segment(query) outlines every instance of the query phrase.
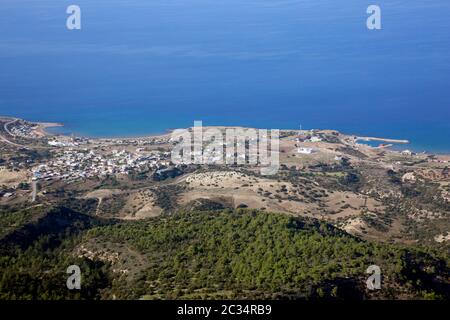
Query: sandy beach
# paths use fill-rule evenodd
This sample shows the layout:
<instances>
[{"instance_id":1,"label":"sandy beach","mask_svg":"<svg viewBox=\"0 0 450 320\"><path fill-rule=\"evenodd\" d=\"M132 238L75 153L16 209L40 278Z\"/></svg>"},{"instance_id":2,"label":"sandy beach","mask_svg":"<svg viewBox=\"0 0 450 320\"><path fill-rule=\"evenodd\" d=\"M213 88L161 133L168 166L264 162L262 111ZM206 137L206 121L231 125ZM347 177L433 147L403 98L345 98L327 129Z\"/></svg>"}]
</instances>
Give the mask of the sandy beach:
<instances>
[{"instance_id":1,"label":"sandy beach","mask_svg":"<svg viewBox=\"0 0 450 320\"><path fill-rule=\"evenodd\" d=\"M46 130L47 129L53 127L60 127L65 126L61 123L45 122L36 122L37 127L34 131L36 134L42 137L42 136L53 135Z\"/></svg>"}]
</instances>

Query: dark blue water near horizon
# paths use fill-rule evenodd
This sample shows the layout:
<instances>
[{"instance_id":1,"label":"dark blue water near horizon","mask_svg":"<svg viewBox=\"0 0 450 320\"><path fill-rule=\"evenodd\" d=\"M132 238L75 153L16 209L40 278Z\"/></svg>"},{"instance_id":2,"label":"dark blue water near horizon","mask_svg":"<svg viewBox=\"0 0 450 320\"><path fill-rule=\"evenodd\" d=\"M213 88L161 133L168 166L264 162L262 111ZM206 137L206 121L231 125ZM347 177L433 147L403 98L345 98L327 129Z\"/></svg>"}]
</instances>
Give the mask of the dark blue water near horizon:
<instances>
[{"instance_id":1,"label":"dark blue water near horizon","mask_svg":"<svg viewBox=\"0 0 450 320\"><path fill-rule=\"evenodd\" d=\"M450 153L450 2L445 0L380 0L375 2L356 0L339 1L325 0L129 0L82 0L60 1L2 0L0 10L0 115L18 116L29 120L62 122L66 125L61 130L88 136L135 136L163 132L169 128L193 126L193 120L202 120L205 125L239 125L265 128L298 129L301 124L304 129L318 128L335 129L348 133L411 140L411 149ZM382 10L382 30L372 32L366 28L366 8L371 4L378 4ZM80 5L82 12L82 29L77 31L66 30L66 7L71 4Z\"/></svg>"}]
</instances>

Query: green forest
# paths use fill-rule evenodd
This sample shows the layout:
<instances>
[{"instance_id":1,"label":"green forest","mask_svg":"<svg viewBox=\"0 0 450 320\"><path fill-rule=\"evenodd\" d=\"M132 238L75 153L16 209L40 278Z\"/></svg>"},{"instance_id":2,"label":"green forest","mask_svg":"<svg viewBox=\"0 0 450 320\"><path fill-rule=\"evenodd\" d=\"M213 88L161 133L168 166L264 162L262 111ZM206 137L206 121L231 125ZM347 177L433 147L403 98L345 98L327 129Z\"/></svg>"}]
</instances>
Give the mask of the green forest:
<instances>
[{"instance_id":1,"label":"green forest","mask_svg":"<svg viewBox=\"0 0 450 320\"><path fill-rule=\"evenodd\" d=\"M325 223L315 220L245 209L180 213L139 221L98 221L87 215L77 214L62 208L55 208L39 221L26 224L14 234L2 238L0 265L0 299L256 299L450 299L450 260L448 252L434 248L425 248L363 241ZM67 290L66 285L66 268L73 264L79 265L82 272L82 290ZM382 274L382 288L372 291L366 288L367 269L371 264L380 266ZM80 254L79 247L88 248L90 252L117 253L114 259L95 258ZM19 244L24 235L34 240ZM72 218L62 224L58 219L62 216Z\"/></svg>"}]
</instances>

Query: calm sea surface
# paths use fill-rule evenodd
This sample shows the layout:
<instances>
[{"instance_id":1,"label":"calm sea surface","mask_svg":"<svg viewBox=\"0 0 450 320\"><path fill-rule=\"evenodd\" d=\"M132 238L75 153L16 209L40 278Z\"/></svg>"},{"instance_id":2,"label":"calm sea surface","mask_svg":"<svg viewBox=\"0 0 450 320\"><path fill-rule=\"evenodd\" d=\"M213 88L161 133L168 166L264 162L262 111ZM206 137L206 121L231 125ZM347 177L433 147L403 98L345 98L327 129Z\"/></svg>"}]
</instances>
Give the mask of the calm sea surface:
<instances>
[{"instance_id":1,"label":"calm sea surface","mask_svg":"<svg viewBox=\"0 0 450 320\"><path fill-rule=\"evenodd\" d=\"M369 31L366 27L366 8L371 2L356 0L341 1L325 0L282 1L278 0L101 0L41 1L2 0L0 7L0 114L23 117L30 120L63 122L65 131L91 136L134 136L165 131L169 128L191 126L194 120L203 120L204 125L242 125L269 128L328 128L350 133L412 140L412 149L445 152L450 152L450 1L446 0L376 0L382 11L382 31ZM71 4L80 5L82 12L82 31L66 30L66 7Z\"/></svg>"}]
</instances>

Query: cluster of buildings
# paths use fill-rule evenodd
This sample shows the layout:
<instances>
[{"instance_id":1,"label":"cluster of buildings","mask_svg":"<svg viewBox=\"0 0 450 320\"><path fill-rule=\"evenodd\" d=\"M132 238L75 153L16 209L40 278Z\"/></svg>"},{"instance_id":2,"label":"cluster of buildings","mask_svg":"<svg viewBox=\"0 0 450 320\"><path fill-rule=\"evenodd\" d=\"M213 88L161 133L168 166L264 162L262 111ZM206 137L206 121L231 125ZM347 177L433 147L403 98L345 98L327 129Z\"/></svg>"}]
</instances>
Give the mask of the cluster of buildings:
<instances>
[{"instance_id":1,"label":"cluster of buildings","mask_svg":"<svg viewBox=\"0 0 450 320\"><path fill-rule=\"evenodd\" d=\"M103 143L118 145L139 145L143 146L152 145L159 145L166 144L170 142L169 138L165 137L166 136L163 136L159 137L147 137L139 138L117 139L112 139L104 138L99 140Z\"/></svg>"},{"instance_id":2,"label":"cluster of buildings","mask_svg":"<svg viewBox=\"0 0 450 320\"><path fill-rule=\"evenodd\" d=\"M31 125L27 123L17 122L14 125L9 128L8 129L8 133L13 136L27 138L38 138L38 136L36 132L35 133L36 126Z\"/></svg>"},{"instance_id":3,"label":"cluster of buildings","mask_svg":"<svg viewBox=\"0 0 450 320\"><path fill-rule=\"evenodd\" d=\"M78 137L73 137L65 136L59 135L61 136L55 136L51 138L47 141L48 145L56 147L74 147L82 145L90 144L90 140L86 138Z\"/></svg>"},{"instance_id":4,"label":"cluster of buildings","mask_svg":"<svg viewBox=\"0 0 450 320\"><path fill-rule=\"evenodd\" d=\"M154 152L147 154L130 152L123 150L119 151L115 150L109 153L97 153L92 150L85 149L81 150L68 149L60 152L53 159L46 163L38 166L33 169L33 179L42 179L46 180L61 179L70 181L82 178L96 177L109 175L128 174L148 169L158 169L170 165L170 154L164 153Z\"/></svg>"}]
</instances>

